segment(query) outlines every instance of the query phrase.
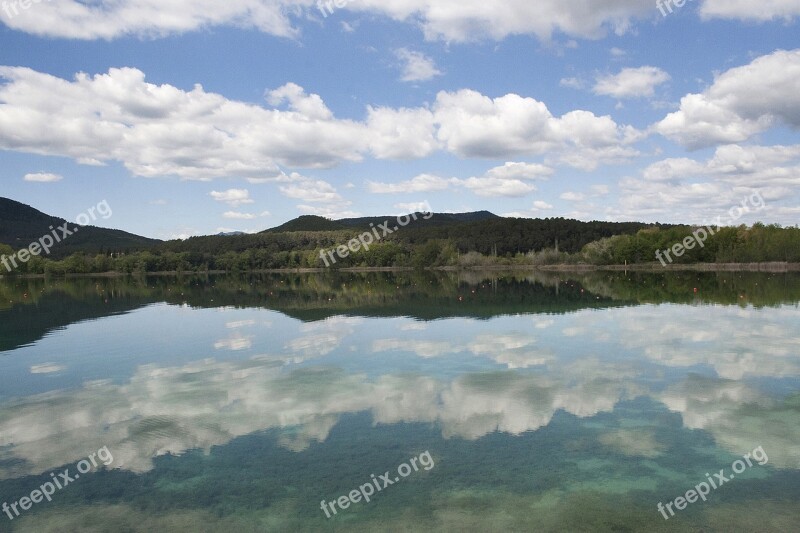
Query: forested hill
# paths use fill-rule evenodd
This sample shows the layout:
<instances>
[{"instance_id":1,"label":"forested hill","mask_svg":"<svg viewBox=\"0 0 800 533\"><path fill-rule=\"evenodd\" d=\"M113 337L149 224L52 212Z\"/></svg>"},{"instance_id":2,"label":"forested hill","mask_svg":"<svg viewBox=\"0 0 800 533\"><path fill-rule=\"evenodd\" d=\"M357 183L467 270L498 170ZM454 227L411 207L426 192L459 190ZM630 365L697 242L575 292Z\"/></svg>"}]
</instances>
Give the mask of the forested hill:
<instances>
[{"instance_id":1,"label":"forested hill","mask_svg":"<svg viewBox=\"0 0 800 533\"><path fill-rule=\"evenodd\" d=\"M535 251L558 246L562 252L578 253L586 244L616 235L632 235L642 229L656 227L642 223L584 222L562 218L540 219L503 218L484 211L475 213L425 215L418 214L415 221L382 237L383 244L394 244L408 250L429 243L441 245L446 241L462 253L471 251L502 256ZM334 247L347 242L361 233L388 222L391 230L397 227L397 217L372 217L332 221L321 217L302 216L283 225L257 234L226 237L216 236L195 237L184 241L171 241L158 246L160 250L181 253L219 254L229 252L241 253L251 250L262 250L273 254L310 251Z\"/></svg>"},{"instance_id":2,"label":"forested hill","mask_svg":"<svg viewBox=\"0 0 800 533\"><path fill-rule=\"evenodd\" d=\"M371 224L376 226L390 220L393 226L397 217L393 216L352 218L336 220L331 220L320 216L304 215L290 221L280 226L266 230L263 233L306 232L335 231L353 229L353 228L367 230ZM465 213L437 213L432 215L419 213L411 215L411 225L416 228L423 227L432 227L451 226L471 222L500 219L502 218L487 211Z\"/></svg>"},{"instance_id":3,"label":"forested hill","mask_svg":"<svg viewBox=\"0 0 800 533\"><path fill-rule=\"evenodd\" d=\"M52 235L52 228L58 228L68 221L61 218L45 214L25 204L5 198L0 198L0 244L9 245L15 250L27 247L46 235ZM70 221L68 229L72 230L78 226L79 231L65 238L61 243L54 246L50 255L55 258L64 257L77 252L95 253L102 252L128 252L142 250L151 248L160 241L143 237L118 230L100 228L92 226L79 226ZM57 235L61 238L62 233L57 230Z\"/></svg>"}]
</instances>

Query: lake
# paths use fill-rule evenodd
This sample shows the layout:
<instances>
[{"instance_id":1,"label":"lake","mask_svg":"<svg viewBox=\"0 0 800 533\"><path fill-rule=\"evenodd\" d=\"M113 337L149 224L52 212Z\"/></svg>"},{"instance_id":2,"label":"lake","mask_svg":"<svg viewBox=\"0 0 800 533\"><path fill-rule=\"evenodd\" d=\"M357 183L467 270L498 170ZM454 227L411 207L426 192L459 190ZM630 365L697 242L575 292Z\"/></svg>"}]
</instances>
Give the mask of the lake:
<instances>
[{"instance_id":1,"label":"lake","mask_svg":"<svg viewBox=\"0 0 800 533\"><path fill-rule=\"evenodd\" d=\"M797 531L800 505L800 275L747 273L437 273L425 272L73 279L69 280L0 280L0 505L0 531L115 531Z\"/></svg>"}]
</instances>

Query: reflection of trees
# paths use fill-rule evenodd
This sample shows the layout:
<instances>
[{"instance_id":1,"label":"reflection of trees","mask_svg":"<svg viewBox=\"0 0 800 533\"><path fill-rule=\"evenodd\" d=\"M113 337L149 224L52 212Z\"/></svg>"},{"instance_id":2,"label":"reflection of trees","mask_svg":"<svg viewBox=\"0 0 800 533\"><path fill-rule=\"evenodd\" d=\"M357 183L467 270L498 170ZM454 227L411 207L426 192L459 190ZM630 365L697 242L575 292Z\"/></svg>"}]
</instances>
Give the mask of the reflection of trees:
<instances>
[{"instance_id":1,"label":"reflection of trees","mask_svg":"<svg viewBox=\"0 0 800 533\"><path fill-rule=\"evenodd\" d=\"M591 272L583 273L423 272L384 273L339 273L208 276L79 278L67 280L35 279L16 279L0 281L0 350L8 350L37 340L49 331L80 321L126 312L153 303L186 304L202 308L231 307L272 309L305 321L319 320L337 315L380 316L408 316L426 320L450 317L488 318L505 314L566 313L587 308L601 308L642 303L709 303L770 306L800 302L800 274L676 272L654 273Z\"/></svg>"}]
</instances>

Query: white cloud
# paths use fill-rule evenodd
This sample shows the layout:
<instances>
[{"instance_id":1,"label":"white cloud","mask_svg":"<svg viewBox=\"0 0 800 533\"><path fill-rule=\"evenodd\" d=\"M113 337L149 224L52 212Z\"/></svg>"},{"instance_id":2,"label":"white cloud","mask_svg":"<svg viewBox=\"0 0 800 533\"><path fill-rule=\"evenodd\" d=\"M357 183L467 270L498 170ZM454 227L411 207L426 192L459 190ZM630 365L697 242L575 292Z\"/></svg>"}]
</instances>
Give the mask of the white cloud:
<instances>
[{"instance_id":1,"label":"white cloud","mask_svg":"<svg viewBox=\"0 0 800 533\"><path fill-rule=\"evenodd\" d=\"M447 190L454 182L453 178L449 179L429 174L422 174L410 180L392 184L391 183L367 182L369 192L377 194L396 194L409 193L430 192Z\"/></svg>"},{"instance_id":2,"label":"white cloud","mask_svg":"<svg viewBox=\"0 0 800 533\"><path fill-rule=\"evenodd\" d=\"M258 218L266 217L270 216L270 212L265 211L260 214L244 213L232 211L228 211L223 214L223 218L229 219L240 220L254 220Z\"/></svg>"},{"instance_id":3,"label":"white cloud","mask_svg":"<svg viewBox=\"0 0 800 533\"><path fill-rule=\"evenodd\" d=\"M401 159L422 158L430 155L441 147L436 137L436 128L433 114L430 110L422 108L412 109L395 109L383 107L370 107L368 109L367 128L369 132L369 149L374 156L381 159Z\"/></svg>"},{"instance_id":4,"label":"white cloud","mask_svg":"<svg viewBox=\"0 0 800 533\"><path fill-rule=\"evenodd\" d=\"M472 177L465 180L457 180L453 183L466 187L480 197L522 197L536 191L537 187L527 182L534 180L545 180L554 173L553 169L545 165L513 162L508 162L501 166L490 169L483 177Z\"/></svg>"},{"instance_id":5,"label":"white cloud","mask_svg":"<svg viewBox=\"0 0 800 533\"><path fill-rule=\"evenodd\" d=\"M583 4L558 0L541 0L534 3L527 0L506 0L502 2L487 2L483 0L365 0L348 3L347 9L383 14L397 20L419 23L427 39L461 42L485 39L501 40L511 35L534 35L545 41L550 41L554 33L562 33L568 36L595 39L601 38L611 31L619 35L626 33L631 27L633 18L651 16L653 5L641 0L596 0L588 10Z\"/></svg>"},{"instance_id":6,"label":"white cloud","mask_svg":"<svg viewBox=\"0 0 800 533\"><path fill-rule=\"evenodd\" d=\"M614 210L625 219L642 219L701 224L715 219L757 192L765 199L766 206L760 209L753 209L741 221L750 223L767 218L778 223L789 225L796 225L796 215L785 209L800 203L800 145L750 146L726 145L718 147L712 157L704 160L685 158L669 158L651 164L642 171L640 178L626 178L620 181L621 194L618 207Z\"/></svg>"},{"instance_id":7,"label":"white cloud","mask_svg":"<svg viewBox=\"0 0 800 533\"><path fill-rule=\"evenodd\" d=\"M434 105L435 120L439 124L438 137L450 152L463 157L494 159L518 155L540 155L546 153L559 162L589 170L595 169L601 162L624 160L638 154L627 145L642 138L634 128L618 126L610 116L599 117L588 111L572 111L559 118L553 116L543 102L513 94L493 99L472 90L462 90L454 93L440 92Z\"/></svg>"},{"instance_id":8,"label":"white cloud","mask_svg":"<svg viewBox=\"0 0 800 533\"><path fill-rule=\"evenodd\" d=\"M705 19L718 18L726 19L764 21L779 19L790 21L796 17L800 16L800 2L796 0L763 0L759 2L754 2L746 0L705 0L700 8L701 17Z\"/></svg>"},{"instance_id":9,"label":"white cloud","mask_svg":"<svg viewBox=\"0 0 800 533\"><path fill-rule=\"evenodd\" d=\"M504 179L533 180L540 180L548 178L554 174L555 170L545 165L516 162L508 162L501 166L490 169L485 176L491 178Z\"/></svg>"},{"instance_id":10,"label":"white cloud","mask_svg":"<svg viewBox=\"0 0 800 533\"><path fill-rule=\"evenodd\" d=\"M277 37L297 38L300 32L293 23L295 19L318 16L315 0L236 0L216 1L163 0L157 3L144 3L133 0L99 0L90 4L79 0L62 0L38 5L35 10L23 10L16 16L4 21L9 27L36 35L77 39L112 39L133 36L151 38L184 33L216 26L232 26L255 29ZM642 0L596 0L588 10L583 4L556 0L542 0L534 4L527 0L507 0L499 4L480 0L361 0L348 3L343 9L362 11L421 26L426 38L448 41L499 40L511 35L534 35L547 42L555 32L574 37L599 39L611 31L619 35L627 33L634 19L651 16L653 5Z\"/></svg>"},{"instance_id":11,"label":"white cloud","mask_svg":"<svg viewBox=\"0 0 800 533\"><path fill-rule=\"evenodd\" d=\"M650 66L645 66L637 68L625 68L619 74L602 76L598 78L593 90L595 94L615 97L619 99L649 97L654 95L656 87L670 80L669 74L659 68Z\"/></svg>"},{"instance_id":12,"label":"white cloud","mask_svg":"<svg viewBox=\"0 0 800 533\"><path fill-rule=\"evenodd\" d=\"M255 202L249 196L249 191L245 189L231 189L224 191L213 191L209 194L215 201L227 203L229 205L233 207L237 207L244 204L251 204Z\"/></svg>"},{"instance_id":13,"label":"white cloud","mask_svg":"<svg viewBox=\"0 0 800 533\"><path fill-rule=\"evenodd\" d=\"M49 173L29 173L24 176L23 180L27 182L50 183L61 181L63 178L63 176L57 174Z\"/></svg>"},{"instance_id":14,"label":"white cloud","mask_svg":"<svg viewBox=\"0 0 800 533\"><path fill-rule=\"evenodd\" d=\"M176 0L166 0L156 3L144 3L133 0L100 0L88 3L77 0L60 0L36 5L35 9L21 10L12 18L4 17L4 23L12 28L41 36L91 40L100 39L113 39L133 35L145 38L161 37L195 31L209 26L226 25L257 29L263 32L282 37L296 37L298 33L287 16L293 6L311 5L311 0L229 0L225 2Z\"/></svg>"},{"instance_id":15,"label":"white cloud","mask_svg":"<svg viewBox=\"0 0 800 533\"><path fill-rule=\"evenodd\" d=\"M311 203L336 203L345 201L332 185L322 180L317 180L307 179L295 184L279 186L279 190L287 197Z\"/></svg>"},{"instance_id":16,"label":"white cloud","mask_svg":"<svg viewBox=\"0 0 800 533\"><path fill-rule=\"evenodd\" d=\"M690 149L697 149L722 144L742 142L780 123L800 129L800 100L796 97L800 92L800 50L789 51L779 51L757 58L750 64L732 69L716 77L713 85L701 94L689 94L682 99L679 111L670 114L660 122L654 125L653 129L668 138Z\"/></svg>"},{"instance_id":17,"label":"white cloud","mask_svg":"<svg viewBox=\"0 0 800 533\"><path fill-rule=\"evenodd\" d=\"M584 89L586 84L585 81L579 78L575 77L571 77L569 78L564 78L559 81L560 86L574 89L579 90Z\"/></svg>"},{"instance_id":18,"label":"white cloud","mask_svg":"<svg viewBox=\"0 0 800 533\"><path fill-rule=\"evenodd\" d=\"M409 82L427 81L443 74L438 69L433 59L419 52L412 51L406 48L402 48L395 51L395 55L401 62L402 73L400 81Z\"/></svg>"},{"instance_id":19,"label":"white cloud","mask_svg":"<svg viewBox=\"0 0 800 533\"><path fill-rule=\"evenodd\" d=\"M527 182L534 180L541 180L546 179L554 173L553 169L545 165L525 163L509 162L501 166L492 168L482 176L464 179L454 178L443 178L435 175L425 174L420 175L410 180L393 184L387 183L368 182L368 190L373 193L380 194L393 194L443 191L456 187L463 187L482 197L521 197L536 191L537 187Z\"/></svg>"},{"instance_id":20,"label":"white cloud","mask_svg":"<svg viewBox=\"0 0 800 533\"><path fill-rule=\"evenodd\" d=\"M507 179L488 177L472 177L465 180L460 180L459 183L479 196L486 197L522 197L538 190L535 186L516 179Z\"/></svg>"},{"instance_id":21,"label":"white cloud","mask_svg":"<svg viewBox=\"0 0 800 533\"><path fill-rule=\"evenodd\" d=\"M291 182L279 167L320 168L361 161L368 154L380 159L424 158L442 149L459 156L494 159L547 154L551 162L591 170L602 164L623 162L639 154L630 145L643 137L640 131L616 124L609 116L599 117L588 111L573 111L554 118L544 103L512 93L495 99L471 90L439 93L430 108L402 108L368 107L366 121L336 119L319 95L309 94L292 82L265 94L271 108L230 100L197 87L188 92L172 86L147 84L143 72L133 68L113 69L95 76L78 74L72 82L25 68L0 67L0 136L0 149L102 162L119 161L135 175L146 177L176 176L182 179L203 180L232 177L245 178L252 183Z\"/></svg>"},{"instance_id":22,"label":"white cloud","mask_svg":"<svg viewBox=\"0 0 800 533\"><path fill-rule=\"evenodd\" d=\"M256 105L228 100L219 95L205 92L199 85L187 92L172 86L147 84L144 73L133 68L111 69L108 73L94 76L79 73L72 82L25 68L0 67L0 103L0 148L31 153L104 161L120 161L135 175L146 177L175 176L185 179L210 179L224 177L272 178L279 173L277 164L299 167L326 167L345 161L359 161L368 150L365 124L331 118L318 96L306 94L291 84L270 93L270 101L288 105L288 110L271 109Z\"/></svg>"},{"instance_id":23,"label":"white cloud","mask_svg":"<svg viewBox=\"0 0 800 533\"><path fill-rule=\"evenodd\" d=\"M559 196L563 200L573 202L579 202L585 200L585 194L578 193L571 191L567 192L563 193Z\"/></svg>"},{"instance_id":24,"label":"white cloud","mask_svg":"<svg viewBox=\"0 0 800 533\"><path fill-rule=\"evenodd\" d=\"M277 107L286 104L294 112L298 113L308 119L326 121L333 118L333 114L327 107L320 96L315 94L310 95L306 94L304 89L298 85L293 83L289 83L281 87L269 92L265 95L269 104Z\"/></svg>"},{"instance_id":25,"label":"white cloud","mask_svg":"<svg viewBox=\"0 0 800 533\"><path fill-rule=\"evenodd\" d=\"M394 208L400 210L402 215L412 213L431 213L432 209L430 205L427 201L422 202L400 203L392 205Z\"/></svg>"}]
</instances>

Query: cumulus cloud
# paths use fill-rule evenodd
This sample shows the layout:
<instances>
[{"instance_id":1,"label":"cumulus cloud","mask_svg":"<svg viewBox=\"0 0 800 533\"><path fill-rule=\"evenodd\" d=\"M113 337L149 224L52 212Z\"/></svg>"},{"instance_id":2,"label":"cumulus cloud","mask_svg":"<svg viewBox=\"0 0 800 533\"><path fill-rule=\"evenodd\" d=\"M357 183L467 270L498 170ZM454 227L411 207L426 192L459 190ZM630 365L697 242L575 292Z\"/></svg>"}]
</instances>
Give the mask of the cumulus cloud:
<instances>
[{"instance_id":1,"label":"cumulus cloud","mask_svg":"<svg viewBox=\"0 0 800 533\"><path fill-rule=\"evenodd\" d=\"M619 99L649 97L654 95L656 87L670 80L669 74L659 68L650 66L645 66L637 68L627 68L615 75L608 75L599 77L593 89L594 94L611 96Z\"/></svg>"},{"instance_id":2,"label":"cumulus cloud","mask_svg":"<svg viewBox=\"0 0 800 533\"><path fill-rule=\"evenodd\" d=\"M280 186L279 190L287 197L300 200L311 203L341 203L343 199L334 186L322 180L305 179L297 183Z\"/></svg>"},{"instance_id":3,"label":"cumulus cloud","mask_svg":"<svg viewBox=\"0 0 800 533\"><path fill-rule=\"evenodd\" d=\"M174 0L163 0L157 3L143 3L132 0L104 0L88 3L77 0L57 0L37 5L36 10L23 10L12 18L4 18L4 22L11 28L37 35L75 39L112 39L130 36L151 38L194 31L213 26L232 26L255 29L271 35L287 38L298 38L300 34L297 22L304 18L318 16L315 0L229 0L225 2ZM397 21L420 25L427 39L450 41L471 41L481 39L502 39L510 35L534 35L548 42L554 33L592 39L601 38L610 31L620 35L627 32L635 19L650 16L653 6L644 0L598 0L587 10L583 4L546 0L533 4L525 0L509 0L499 4L478 0L361 0L346 4L342 9L367 12L384 16Z\"/></svg>"},{"instance_id":4,"label":"cumulus cloud","mask_svg":"<svg viewBox=\"0 0 800 533\"><path fill-rule=\"evenodd\" d=\"M458 187L463 187L479 196L488 197L521 197L537 190L536 186L529 181L545 179L554 173L553 169L547 166L538 164L508 162L504 165L490 169L482 176L472 177L465 179L455 178L445 178L428 174L424 174L407 181L396 183L386 183L368 182L369 192L383 194L392 194L442 191Z\"/></svg>"},{"instance_id":5,"label":"cumulus cloud","mask_svg":"<svg viewBox=\"0 0 800 533\"><path fill-rule=\"evenodd\" d=\"M362 0L348 4L347 9L381 13L396 20L420 23L426 39L460 42L488 39L501 40L510 35L534 35L548 42L554 33L562 33L568 36L592 39L599 39L611 32L621 35L629 31L635 19L649 16L652 12L652 4L642 0L600 0L592 4L592 9L587 9L579 3L564 2L557 0L544 0L534 3L524 0L508 0L498 4L481 0L394 0L390 2L383 0Z\"/></svg>"},{"instance_id":6,"label":"cumulus cloud","mask_svg":"<svg viewBox=\"0 0 800 533\"><path fill-rule=\"evenodd\" d=\"M586 84L585 80L575 77L568 78L564 78L559 81L560 86L574 89L579 90L584 88Z\"/></svg>"},{"instance_id":7,"label":"cumulus cloud","mask_svg":"<svg viewBox=\"0 0 800 533\"><path fill-rule=\"evenodd\" d=\"M800 16L800 3L796 0L766 0L756 3L745 0L705 0L700 8L701 17L705 19L716 18L755 21L767 21L777 19L782 19L786 21L791 21L796 17Z\"/></svg>"},{"instance_id":8,"label":"cumulus cloud","mask_svg":"<svg viewBox=\"0 0 800 533\"><path fill-rule=\"evenodd\" d=\"M27 182L50 183L61 181L63 178L63 176L57 174L49 173L29 173L24 176L23 180Z\"/></svg>"},{"instance_id":9,"label":"cumulus cloud","mask_svg":"<svg viewBox=\"0 0 800 533\"><path fill-rule=\"evenodd\" d=\"M409 180L396 183L367 182L369 192L379 194L393 194L412 193L442 191L446 190L455 182L453 178L449 179L429 174L422 174Z\"/></svg>"},{"instance_id":10,"label":"cumulus cloud","mask_svg":"<svg viewBox=\"0 0 800 533\"><path fill-rule=\"evenodd\" d=\"M0 68L0 149L100 162L119 161L135 175L146 177L176 176L183 179L204 180L227 177L243 177L254 183L282 181L280 167L323 168L372 156L381 159L423 158L443 149L458 156L493 159L547 154L552 163L590 170L601 164L624 161L639 154L630 146L641 138L641 131L616 124L612 118L578 110L555 118L544 103L512 93L495 99L471 90L439 93L431 107L405 108L368 107L365 121L337 119L319 95L311 94L292 82L265 94L268 107L229 100L218 94L208 93L199 85L188 92L173 86L148 84L142 71L131 68L112 69L99 75L77 74L73 82L17 66ZM286 186L289 195L299 195L290 184Z\"/></svg>"},{"instance_id":11,"label":"cumulus cloud","mask_svg":"<svg viewBox=\"0 0 800 533\"><path fill-rule=\"evenodd\" d=\"M154 38L194 31L208 26L225 25L257 29L268 34L289 38L298 36L298 31L292 24L289 15L294 6L311 6L312 0L230 0L222 3L206 0L195 2L184 0L166 0L156 3L144 3L131 0L104 0L88 3L77 0L54 0L36 5L35 9L21 10L13 17L3 17L3 22L11 28L41 36L58 37L89 40L119 38L132 35L145 38Z\"/></svg>"},{"instance_id":12,"label":"cumulus cloud","mask_svg":"<svg viewBox=\"0 0 800 533\"><path fill-rule=\"evenodd\" d=\"M796 96L800 91L800 50L786 51L781 50L756 59L748 65L731 69L717 77L711 87L699 94L689 94L681 100L680 109L653 126L656 132L690 149L698 149L716 145L742 142L778 124L784 124L794 128L800 128L800 101Z\"/></svg>"},{"instance_id":13,"label":"cumulus cloud","mask_svg":"<svg viewBox=\"0 0 800 533\"><path fill-rule=\"evenodd\" d=\"M591 153L593 162L606 157L616 157L622 155L618 150L633 137L633 132L616 124L609 116L599 117L588 111L572 111L559 118L553 116L545 104L534 99L512 94L493 99L472 90L462 90L454 93L442 92L437 96L434 111L439 128L438 136L450 152L464 157L497 158L518 155L536 155L555 152ZM569 164L572 160L562 157Z\"/></svg>"},{"instance_id":14,"label":"cumulus cloud","mask_svg":"<svg viewBox=\"0 0 800 533\"><path fill-rule=\"evenodd\" d=\"M259 214L237 212L233 211L228 211L223 214L223 218L237 220L254 220L258 218L267 217L271 215L267 210Z\"/></svg>"},{"instance_id":15,"label":"cumulus cloud","mask_svg":"<svg viewBox=\"0 0 800 533\"><path fill-rule=\"evenodd\" d=\"M234 176L271 178L279 173L277 165L316 167L330 166L344 160L358 160L367 148L361 139L365 129L363 124L329 118L315 96L299 93L293 85L271 94L271 101L288 104L289 110L269 109L261 106L228 100L219 95L205 92L199 85L187 92L172 86L146 84L144 73L132 68L113 69L95 76L78 74L72 82L25 68L0 67L0 78L5 81L0 87L0 148L31 153L121 162L134 174L146 177L177 176L186 179L206 179Z\"/></svg>"},{"instance_id":16,"label":"cumulus cloud","mask_svg":"<svg viewBox=\"0 0 800 533\"><path fill-rule=\"evenodd\" d=\"M393 205L394 208L400 210L400 215L411 213L431 213L432 209L430 205L427 201L422 202L398 203Z\"/></svg>"},{"instance_id":17,"label":"cumulus cloud","mask_svg":"<svg viewBox=\"0 0 800 533\"><path fill-rule=\"evenodd\" d=\"M508 162L501 166L490 169L486 174L486 177L500 179L538 180L545 179L553 175L555 170L545 165L516 162Z\"/></svg>"},{"instance_id":18,"label":"cumulus cloud","mask_svg":"<svg viewBox=\"0 0 800 533\"><path fill-rule=\"evenodd\" d=\"M248 189L230 189L225 191L213 191L209 194L215 201L227 203L229 205L233 207L237 207L244 204L250 204L254 203L254 200L250 198Z\"/></svg>"},{"instance_id":19,"label":"cumulus cloud","mask_svg":"<svg viewBox=\"0 0 800 533\"><path fill-rule=\"evenodd\" d=\"M568 191L561 194L560 197L563 200L573 202L577 202L584 201L586 197L581 193L577 193L573 191Z\"/></svg>"},{"instance_id":20,"label":"cumulus cloud","mask_svg":"<svg viewBox=\"0 0 800 533\"><path fill-rule=\"evenodd\" d=\"M427 81L443 74L438 69L433 59L419 52L412 51L406 48L402 48L395 51L395 55L401 63L402 74L401 81L410 82Z\"/></svg>"},{"instance_id":21,"label":"cumulus cloud","mask_svg":"<svg viewBox=\"0 0 800 533\"><path fill-rule=\"evenodd\" d=\"M796 214L789 209L798 204L800 197L800 145L749 146L725 145L717 148L711 157L699 160L683 157L660 160L646 167L638 178L628 177L620 181L621 194L617 213L624 218L657 220L672 219L687 223L703 224L727 212L732 206L741 205L743 198L758 193L765 199L766 205L745 215L744 221L754 222L767 216L776 222L791 225L796 224Z\"/></svg>"},{"instance_id":22,"label":"cumulus cloud","mask_svg":"<svg viewBox=\"0 0 800 533\"><path fill-rule=\"evenodd\" d=\"M434 117L430 110L423 108L410 109L406 108L396 109L370 106L368 110L367 129L370 133L368 142L371 153L379 159L403 159L422 158L428 156L440 148L440 144L436 137L436 129Z\"/></svg>"}]
</instances>

